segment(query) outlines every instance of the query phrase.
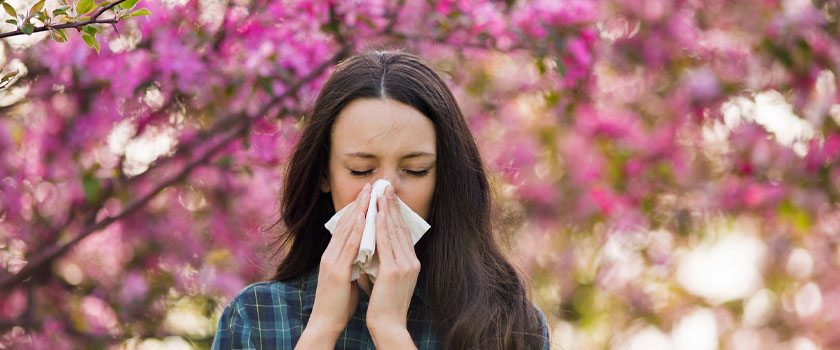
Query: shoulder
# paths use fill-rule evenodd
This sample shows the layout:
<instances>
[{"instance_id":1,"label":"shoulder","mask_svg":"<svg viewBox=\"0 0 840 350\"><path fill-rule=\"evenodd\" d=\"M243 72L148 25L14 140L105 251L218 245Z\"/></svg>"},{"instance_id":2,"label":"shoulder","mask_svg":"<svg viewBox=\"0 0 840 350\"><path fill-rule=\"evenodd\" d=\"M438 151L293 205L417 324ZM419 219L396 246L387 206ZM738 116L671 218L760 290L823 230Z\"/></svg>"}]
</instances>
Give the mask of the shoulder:
<instances>
[{"instance_id":1,"label":"shoulder","mask_svg":"<svg viewBox=\"0 0 840 350\"><path fill-rule=\"evenodd\" d=\"M243 288L229 303L226 309L231 309L242 316L249 315L267 308L291 308L297 310L310 308L314 301L314 296L317 285L317 269L286 280L280 281L276 280L253 283Z\"/></svg>"},{"instance_id":2,"label":"shoulder","mask_svg":"<svg viewBox=\"0 0 840 350\"><path fill-rule=\"evenodd\" d=\"M541 333L542 331L543 345L543 349L548 350L550 347L550 334L549 325L546 317L539 307L535 304L532 304L539 320L542 328Z\"/></svg>"},{"instance_id":3,"label":"shoulder","mask_svg":"<svg viewBox=\"0 0 840 350\"><path fill-rule=\"evenodd\" d=\"M302 277L287 281L264 281L251 284L243 288L229 303L227 307L236 309L238 311L247 311L255 308L285 306L291 303L298 304L301 297L307 293Z\"/></svg>"},{"instance_id":4,"label":"shoulder","mask_svg":"<svg viewBox=\"0 0 840 350\"><path fill-rule=\"evenodd\" d=\"M243 288L225 307L220 318L212 347L214 349L246 349L269 348L292 349L294 340L299 337L304 325L304 305L310 299L306 294L306 288L301 288L300 279L293 279L288 281L270 281L254 283Z\"/></svg>"},{"instance_id":5,"label":"shoulder","mask_svg":"<svg viewBox=\"0 0 840 350\"><path fill-rule=\"evenodd\" d=\"M289 289L289 285L283 282L275 281L264 281L251 284L243 288L229 303L229 307L232 306L238 308L250 305L256 305L260 303L267 304L276 302L272 296L285 291Z\"/></svg>"}]
</instances>

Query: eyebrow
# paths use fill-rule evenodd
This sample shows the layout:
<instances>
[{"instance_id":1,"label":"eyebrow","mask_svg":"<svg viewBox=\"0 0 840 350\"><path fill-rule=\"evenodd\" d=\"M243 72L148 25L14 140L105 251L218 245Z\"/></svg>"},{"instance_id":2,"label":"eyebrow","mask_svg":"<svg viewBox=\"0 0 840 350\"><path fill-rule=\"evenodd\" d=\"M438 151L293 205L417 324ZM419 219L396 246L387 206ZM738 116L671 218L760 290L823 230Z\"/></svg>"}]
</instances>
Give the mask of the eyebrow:
<instances>
[{"instance_id":1,"label":"eyebrow","mask_svg":"<svg viewBox=\"0 0 840 350\"><path fill-rule=\"evenodd\" d=\"M402 160L411 158L430 157L435 157L435 154L426 152L419 151L417 152L413 152L405 155L400 158ZM343 155L350 157L355 157L369 159L375 159L378 157L375 155L370 153L360 152L350 152Z\"/></svg>"}]
</instances>

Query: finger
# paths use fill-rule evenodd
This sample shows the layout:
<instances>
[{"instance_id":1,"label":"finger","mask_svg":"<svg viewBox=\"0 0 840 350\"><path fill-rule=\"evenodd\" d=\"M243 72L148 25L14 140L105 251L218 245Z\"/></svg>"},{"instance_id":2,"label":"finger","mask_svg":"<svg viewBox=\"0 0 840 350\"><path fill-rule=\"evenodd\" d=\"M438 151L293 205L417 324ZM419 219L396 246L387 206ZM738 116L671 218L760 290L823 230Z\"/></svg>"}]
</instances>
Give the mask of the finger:
<instances>
[{"instance_id":1,"label":"finger","mask_svg":"<svg viewBox=\"0 0 840 350\"><path fill-rule=\"evenodd\" d=\"M367 212L369 205L371 193L371 184L367 182L362 189L357 200L358 201L358 205L356 209L359 212L364 216Z\"/></svg>"},{"instance_id":2,"label":"finger","mask_svg":"<svg viewBox=\"0 0 840 350\"><path fill-rule=\"evenodd\" d=\"M371 185L367 182L365 185L357 196L355 207L348 210L348 216L352 216L355 217L354 222L348 230L349 232L349 238L343 243L342 251L346 251L346 255L341 258L343 261L348 259L352 262L358 255L358 251L365 224L365 217L367 210L371 193L370 189Z\"/></svg>"},{"instance_id":3,"label":"finger","mask_svg":"<svg viewBox=\"0 0 840 350\"><path fill-rule=\"evenodd\" d=\"M385 225L388 229L386 240L389 243L386 243L390 248L394 261L395 266L399 266L398 270L403 270L409 266L408 248L404 246L404 243L401 243L399 239L401 232L394 216L394 212L392 204L392 200L393 196L386 193L384 197L385 207L387 212L384 219Z\"/></svg>"},{"instance_id":4,"label":"finger","mask_svg":"<svg viewBox=\"0 0 840 350\"><path fill-rule=\"evenodd\" d=\"M349 235L344 233L339 234L339 231L348 231L344 226L355 224L355 218L351 215L347 215L341 219L347 219L341 229L337 227L333 236L327 246L322 256L322 261L326 261L327 263L334 264L342 257L344 248L349 240Z\"/></svg>"},{"instance_id":5,"label":"finger","mask_svg":"<svg viewBox=\"0 0 840 350\"><path fill-rule=\"evenodd\" d=\"M403 228L400 226L405 226L402 218L400 212L399 204L393 191L393 188L389 186L386 190L385 194L387 199L388 204L388 208L389 214L394 224L398 224L398 228Z\"/></svg>"},{"instance_id":6,"label":"finger","mask_svg":"<svg viewBox=\"0 0 840 350\"><path fill-rule=\"evenodd\" d=\"M403 242L407 242L409 246L413 245L411 241L410 232L406 224L401 211L398 199L392 189L391 189L388 195L388 199L392 221L392 222L397 228L397 237L399 241Z\"/></svg>"},{"instance_id":7,"label":"finger","mask_svg":"<svg viewBox=\"0 0 840 350\"><path fill-rule=\"evenodd\" d=\"M400 245L397 237L399 234L399 228L394 219L391 202L386 189L386 193L383 195L385 204L385 216L384 220L385 224L388 228L388 231L386 239L391 249L394 259L395 264L398 266L404 266L405 264L404 252Z\"/></svg>"},{"instance_id":8,"label":"finger","mask_svg":"<svg viewBox=\"0 0 840 350\"><path fill-rule=\"evenodd\" d=\"M377 204L380 209L376 217L376 245L379 252L380 264L394 264L394 259L391 244L389 240L389 228L386 221L387 213L385 200L384 196L379 196Z\"/></svg>"},{"instance_id":9,"label":"finger","mask_svg":"<svg viewBox=\"0 0 840 350\"><path fill-rule=\"evenodd\" d=\"M333 233L333 237L339 238L345 234L347 226L352 224L353 220L352 215L343 215L339 220ZM355 212L354 208L357 206L357 202L351 202L350 207L346 213Z\"/></svg>"},{"instance_id":10,"label":"finger","mask_svg":"<svg viewBox=\"0 0 840 350\"><path fill-rule=\"evenodd\" d=\"M348 225L352 225L354 220L353 215L343 215L340 219L332 233L332 236L324 252L323 256L337 256L346 241L346 235ZM351 202L351 207L355 204Z\"/></svg>"},{"instance_id":11,"label":"finger","mask_svg":"<svg viewBox=\"0 0 840 350\"><path fill-rule=\"evenodd\" d=\"M398 262L407 262L415 255L410 236L410 231L405 223L399 208L399 203L391 187L386 192L389 210L389 217L387 223L392 232L391 239L393 243L395 256Z\"/></svg>"},{"instance_id":12,"label":"finger","mask_svg":"<svg viewBox=\"0 0 840 350\"><path fill-rule=\"evenodd\" d=\"M341 263L350 265L357 257L362 234L364 226L364 218L362 214L354 211L353 214L347 214L355 219L349 230L350 232L347 236L347 238L344 242L339 253L338 261Z\"/></svg>"},{"instance_id":13,"label":"finger","mask_svg":"<svg viewBox=\"0 0 840 350\"><path fill-rule=\"evenodd\" d=\"M347 211L345 211L345 215L340 218L335 230L334 235L338 234L343 236L350 232L347 227L348 225L352 227L354 220L350 214L359 211L358 208L362 208L362 213L367 207L365 197L369 198L370 193L369 189L371 185L366 184L357 195L353 202L351 202Z\"/></svg>"}]
</instances>

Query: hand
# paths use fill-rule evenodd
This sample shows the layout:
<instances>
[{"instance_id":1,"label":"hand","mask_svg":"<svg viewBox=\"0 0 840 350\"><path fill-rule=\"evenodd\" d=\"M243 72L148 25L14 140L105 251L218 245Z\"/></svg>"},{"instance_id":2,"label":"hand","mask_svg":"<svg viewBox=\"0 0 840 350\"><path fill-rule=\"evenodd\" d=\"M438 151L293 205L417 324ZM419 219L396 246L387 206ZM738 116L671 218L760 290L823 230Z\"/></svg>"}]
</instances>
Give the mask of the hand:
<instances>
[{"instance_id":1,"label":"hand","mask_svg":"<svg viewBox=\"0 0 840 350\"><path fill-rule=\"evenodd\" d=\"M392 187L388 185L383 196L378 197L378 213L376 219L376 247L379 259L378 275L374 284L368 308L366 321L377 348L415 348L406 328L407 313L421 267L415 253L409 231L402 217L397 200Z\"/></svg>"},{"instance_id":2,"label":"hand","mask_svg":"<svg viewBox=\"0 0 840 350\"><path fill-rule=\"evenodd\" d=\"M311 340L315 342L306 344L330 344L329 348L333 347L338 337L345 327L357 307L359 288L351 282L352 270L352 263L356 259L364 226L364 219L370 198L370 184L366 184L351 204L346 214L340 218L332 237L321 258L315 299L312 314L300 341Z\"/></svg>"}]
</instances>

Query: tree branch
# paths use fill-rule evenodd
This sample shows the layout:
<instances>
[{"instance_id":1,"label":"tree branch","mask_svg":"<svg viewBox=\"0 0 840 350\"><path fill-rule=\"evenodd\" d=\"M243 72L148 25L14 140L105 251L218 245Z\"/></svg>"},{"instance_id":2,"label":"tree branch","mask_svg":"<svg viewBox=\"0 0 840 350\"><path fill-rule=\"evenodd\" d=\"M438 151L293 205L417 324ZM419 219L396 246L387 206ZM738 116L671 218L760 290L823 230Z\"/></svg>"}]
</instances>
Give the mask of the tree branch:
<instances>
[{"instance_id":1,"label":"tree branch","mask_svg":"<svg viewBox=\"0 0 840 350\"><path fill-rule=\"evenodd\" d=\"M229 142L239 136L249 123L242 123L232 132L224 137L215 146L204 152L201 156L189 163L177 174L168 180L158 185L155 189L136 201L127 206L123 211L114 216L110 216L97 223L82 230L80 234L70 241L62 245L54 245L46 249L44 253L32 260L22 269L16 274L5 279L0 282L0 290L5 290L19 283L23 282L33 275L39 270L47 265L56 258L64 254L72 247L92 233L105 228L112 223L129 215L141 208L159 192L183 179L194 169L206 161L219 150L223 148Z\"/></svg>"},{"instance_id":2,"label":"tree branch","mask_svg":"<svg viewBox=\"0 0 840 350\"><path fill-rule=\"evenodd\" d=\"M109 23L114 24L119 21L116 17L99 20L98 17L108 10L127 0L118 0L105 7L101 8L89 19L84 21L73 23L66 23L53 26L46 25L34 28L33 33L45 31L52 29L58 29L75 28L78 30L85 25L101 23ZM0 33L0 38L26 34L19 29L14 31L5 33Z\"/></svg>"},{"instance_id":3,"label":"tree branch","mask_svg":"<svg viewBox=\"0 0 840 350\"><path fill-rule=\"evenodd\" d=\"M350 49L349 45L345 43L335 55L320 65L308 75L300 80L285 93L275 97L255 114L250 116L241 113L227 119L238 121L233 127L233 131L226 135L215 145L185 166L179 173L157 186L143 197L127 206L117 215L108 217L82 230L80 234L70 241L62 245L54 245L46 248L45 252L33 259L16 274L0 280L0 291L5 291L22 282L26 281L40 270L48 266L56 258L62 255L79 242L94 232L104 229L112 223L134 213L142 207L164 189L184 179L193 170L207 161L217 152L225 147L228 143L241 137L248 129L254 120L262 116L285 98L297 93L299 89L316 78L328 68L347 56Z\"/></svg>"},{"instance_id":4,"label":"tree branch","mask_svg":"<svg viewBox=\"0 0 840 350\"><path fill-rule=\"evenodd\" d=\"M164 189L175 184L188 176L194 169L208 161L215 153L222 149L229 143L245 134L254 120L261 117L286 98L295 94L305 85L317 78L329 67L336 64L350 54L351 42L339 36L340 48L330 59L323 62L305 77L301 78L284 93L273 98L256 113L250 116L240 113L221 120L216 125L232 122L233 130L214 146L189 163L174 176L155 187L154 189L138 200L125 207L121 212L114 216L110 216L84 229L73 239L63 245L53 245L45 249L43 253L34 258L16 274L0 279L0 291L6 291L20 283L26 281L43 269L48 267L53 260L64 254L79 242L91 234L105 228L114 222L134 213L141 208ZM394 16L382 34L390 34L397 16ZM101 9L89 21L94 21L96 17L106 10L125 0L119 0L106 8ZM184 153L182 148L169 160L176 158ZM221 130L230 130L230 128L217 128ZM394 13L399 13L399 6Z\"/></svg>"},{"instance_id":5,"label":"tree branch","mask_svg":"<svg viewBox=\"0 0 840 350\"><path fill-rule=\"evenodd\" d=\"M90 24L103 23L116 23L119 21L115 18L111 18L107 19L97 20L92 19L80 22L72 23L67 23L59 25L53 26L43 26L35 28L34 33L38 32L47 31L52 28L52 29L79 28L86 25ZM2 38L25 34L19 29L14 31L0 34L0 38Z\"/></svg>"}]
</instances>

